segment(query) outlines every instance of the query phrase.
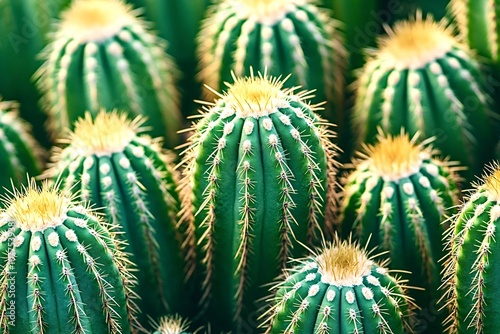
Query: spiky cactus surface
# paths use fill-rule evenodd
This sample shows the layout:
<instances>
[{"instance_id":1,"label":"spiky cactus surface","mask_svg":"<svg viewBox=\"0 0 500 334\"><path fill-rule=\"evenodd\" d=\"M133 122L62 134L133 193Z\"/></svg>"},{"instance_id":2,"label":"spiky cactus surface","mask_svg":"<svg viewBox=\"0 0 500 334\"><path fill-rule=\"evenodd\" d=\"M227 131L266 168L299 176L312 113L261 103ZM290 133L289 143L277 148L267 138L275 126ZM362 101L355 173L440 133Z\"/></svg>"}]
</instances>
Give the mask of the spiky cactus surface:
<instances>
[{"instance_id":1,"label":"spiky cactus surface","mask_svg":"<svg viewBox=\"0 0 500 334\"><path fill-rule=\"evenodd\" d=\"M450 28L445 27L444 23L436 23L429 18L423 19L417 14L416 20L396 24L391 33L379 41L379 50L374 53L366 65L359 80L353 121L357 131L358 143L375 143L379 125L386 133L397 134L403 127L411 136L418 132L425 138L436 136L436 146L444 155L469 167L468 173L464 173L470 181L491 157L495 142L492 133L492 126L488 106L488 98L484 92L484 81L477 64L464 47L456 41Z\"/></svg>"},{"instance_id":2,"label":"spiky cactus surface","mask_svg":"<svg viewBox=\"0 0 500 334\"><path fill-rule=\"evenodd\" d=\"M298 265L288 272L284 281L277 285L277 292L270 310L269 325L266 333L273 334L290 333L313 334L319 333L330 334L371 333L405 333L410 330L410 301L405 294L405 287L385 267L385 263L379 264L369 257L366 251L349 241L336 241L314 256L301 260Z\"/></svg>"},{"instance_id":3,"label":"spiky cactus surface","mask_svg":"<svg viewBox=\"0 0 500 334\"><path fill-rule=\"evenodd\" d=\"M250 74L250 68L263 72L266 68L268 73L276 76L293 74L287 82L288 87L299 85L308 90L316 89L314 102L332 101L338 104L342 101L343 87L343 70L345 59L345 53L340 33L337 29L337 22L330 18L328 12L318 7L308 0L223 0L209 8L206 19L199 34L200 80L220 92L224 87L224 82L232 82L232 71L239 77Z\"/></svg>"},{"instance_id":4,"label":"spiky cactus surface","mask_svg":"<svg viewBox=\"0 0 500 334\"><path fill-rule=\"evenodd\" d=\"M181 221L196 237L197 261L202 276L204 291L202 301L215 330L242 330L240 326L248 326L258 307L256 301L265 295L263 284L271 282L286 265L289 255L298 256L303 253L297 242L310 244L319 234L324 224L324 214L329 218L334 199L335 149L329 138L333 133L318 117L305 101L307 92L295 93L295 89L284 89L282 82L275 78L252 74L249 78L238 78L216 102L206 107L202 120L194 127L195 133L190 139L184 155L184 169Z\"/></svg>"},{"instance_id":5,"label":"spiky cactus surface","mask_svg":"<svg viewBox=\"0 0 500 334\"><path fill-rule=\"evenodd\" d=\"M60 151L56 151L52 159L54 164L49 174L60 181L60 187L79 194L83 200L88 201L96 207L101 208L107 220L118 227L119 238L129 241L126 250L132 254L131 259L138 267L137 277L138 281L137 291L142 300L138 302L143 314L156 318L168 312L186 312L182 307L191 304L189 292L183 283L186 277L181 244L189 241L176 226L179 201L171 164L172 158L161 149L161 141L139 134L142 130L143 119L137 118L133 121L129 121L124 114L102 112L93 119L89 114L76 122L74 131L66 140L68 145Z\"/></svg>"},{"instance_id":6,"label":"spiky cactus surface","mask_svg":"<svg viewBox=\"0 0 500 334\"><path fill-rule=\"evenodd\" d=\"M148 118L147 125L151 127L151 133L155 136L165 136L167 146L174 146L177 139L176 134L180 121L177 89L174 85L175 68L169 57L164 53L162 41L146 29L144 22L137 17L137 13L121 0L89 0L73 2L70 8L62 14L62 20L52 41L47 48L45 55L45 62L37 74L39 87L44 93L44 107L50 117L50 125L55 137L60 137L65 127L72 128L74 122L88 111L95 115L103 108L107 110L117 109L126 111L133 116L142 115Z\"/></svg>"},{"instance_id":7,"label":"spiky cactus surface","mask_svg":"<svg viewBox=\"0 0 500 334\"><path fill-rule=\"evenodd\" d=\"M14 190L11 198L6 201L7 209L0 212L0 267L2 273L0 277L0 332L13 334L38 333L131 333L132 326L136 326L134 296L131 289L135 279L130 271L131 264L122 251L123 245L114 238L113 226L94 215L92 211L76 202L74 198L56 190L46 183L39 189L33 179L30 184L21 191Z\"/></svg>"},{"instance_id":8,"label":"spiky cactus surface","mask_svg":"<svg viewBox=\"0 0 500 334\"><path fill-rule=\"evenodd\" d=\"M361 160L356 163L356 170L347 177L344 188L345 194L341 208L342 232L346 238L351 232L363 243L368 243L370 248L378 247L379 251L387 251L386 257L391 259L389 268L410 271L409 280L411 286L425 288L425 291L414 290L410 293L422 307L437 309L436 304L442 295L438 293L438 288L441 284L441 264L439 260L444 256L442 239L445 229L441 222L456 211L450 208L458 204L456 183L457 175L449 162L440 161L430 147L416 143L416 136L411 141L408 136L402 134L398 136L379 136L379 142L373 146L366 146ZM434 320L433 325L428 325L427 330L436 333L444 314L440 313Z\"/></svg>"},{"instance_id":9,"label":"spiky cactus surface","mask_svg":"<svg viewBox=\"0 0 500 334\"><path fill-rule=\"evenodd\" d=\"M155 325L156 331L153 332L153 334L189 334L188 330L189 322L185 320L178 316L165 316L161 318L159 323Z\"/></svg>"}]
</instances>

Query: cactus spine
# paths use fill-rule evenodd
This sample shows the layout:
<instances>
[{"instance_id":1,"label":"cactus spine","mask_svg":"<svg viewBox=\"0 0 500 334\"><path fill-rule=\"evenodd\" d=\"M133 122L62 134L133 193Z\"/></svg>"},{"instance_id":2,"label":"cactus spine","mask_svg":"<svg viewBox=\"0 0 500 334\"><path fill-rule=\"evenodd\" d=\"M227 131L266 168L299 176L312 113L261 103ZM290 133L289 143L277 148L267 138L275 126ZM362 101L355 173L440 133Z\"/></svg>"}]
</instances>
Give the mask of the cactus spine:
<instances>
[{"instance_id":1,"label":"cactus spine","mask_svg":"<svg viewBox=\"0 0 500 334\"><path fill-rule=\"evenodd\" d=\"M172 158L161 149L161 141L138 134L144 122L140 117L130 122L124 114L102 111L93 120L90 114L76 122L75 129L67 141L69 145L60 151L56 151L52 159L54 163L49 174L59 179L61 188L80 194L83 199L102 209L106 219L119 228L119 237L128 241L126 251L131 253L131 259L138 267L137 277L138 281L137 290L141 300L138 304L144 314L156 318L168 311L183 312L182 305L189 303L189 296L184 285L185 273L181 243L188 241L176 227L179 201L171 165Z\"/></svg>"},{"instance_id":2,"label":"cactus spine","mask_svg":"<svg viewBox=\"0 0 500 334\"><path fill-rule=\"evenodd\" d=\"M369 258L365 251L349 241L337 241L312 257L301 260L298 265L288 272L284 281L279 283L273 306L270 310L269 326L266 333L273 334L290 333L313 334L317 333L332 334L369 333L405 333L410 330L410 300L405 294L405 288L400 281L394 278L386 268Z\"/></svg>"},{"instance_id":3,"label":"cactus spine","mask_svg":"<svg viewBox=\"0 0 500 334\"><path fill-rule=\"evenodd\" d=\"M466 175L470 181L473 177L491 157L493 149L492 130L489 118L488 99L484 92L484 83L476 62L471 57L463 46L454 39L451 29L428 18L424 20L418 13L415 21L397 23L393 31L379 42L380 47L367 63L361 76L358 81L358 90L354 112L355 117L354 121L359 137L359 142L374 143L377 133L377 127L381 126L385 133L397 134L403 127L411 136L418 132L425 138L437 137L436 146L443 154L464 165L471 167Z\"/></svg>"},{"instance_id":4,"label":"cactus spine","mask_svg":"<svg viewBox=\"0 0 500 334\"><path fill-rule=\"evenodd\" d=\"M165 316L160 319L159 324L155 324L155 328L158 329L152 333L154 334L189 334L188 332L189 322L185 320L178 316Z\"/></svg>"},{"instance_id":5,"label":"cactus spine","mask_svg":"<svg viewBox=\"0 0 500 334\"><path fill-rule=\"evenodd\" d=\"M153 136L166 136L166 145L172 147L176 142L176 134L180 121L177 92L174 83L175 70L172 62L162 49L163 42L146 30L145 23L136 17L136 12L120 0L82 0L74 2L68 10L62 14L62 20L51 44L47 47L44 64L37 74L39 87L44 92L44 106L50 117L50 124L55 136L60 136L65 127L73 128L73 123L87 111L95 115L103 108L107 110L120 109L134 116L141 115L148 117L147 125L151 127Z\"/></svg>"},{"instance_id":6,"label":"cactus spine","mask_svg":"<svg viewBox=\"0 0 500 334\"><path fill-rule=\"evenodd\" d=\"M122 251L123 245L114 238L113 227L94 215L89 209L75 202L74 198L56 190L45 182L42 188L37 188L33 179L23 191L14 190L12 197L3 203L8 207L0 213L0 268L2 272L0 280L0 332L5 333L115 333L130 333L135 323L135 306L131 289L134 279L130 271L130 263Z\"/></svg>"},{"instance_id":7,"label":"cactus spine","mask_svg":"<svg viewBox=\"0 0 500 334\"><path fill-rule=\"evenodd\" d=\"M216 330L236 330L257 309L256 302L265 292L261 285L272 281L286 265L289 255L300 256L301 252L298 242L311 243L323 228L325 211L328 219L334 198L335 149L329 140L333 134L314 112L315 108L305 103L307 92L295 93L295 89L284 89L281 80L264 75L255 76L253 72L249 78L234 78L235 82L215 103L208 106L202 120L194 127L195 133L189 140L188 149L184 152L185 176L181 182L182 198L181 222L196 236L198 264L202 272L204 292L202 299Z\"/></svg>"},{"instance_id":8,"label":"cactus spine","mask_svg":"<svg viewBox=\"0 0 500 334\"><path fill-rule=\"evenodd\" d=\"M416 144L416 136L411 141L408 136L402 134L398 136L379 136L379 142L374 146L367 145L362 155L363 160L357 162L357 169L348 176L344 186L345 194L341 209L342 230L345 238L353 231L361 243L369 243L369 248L377 247L382 251L388 251L387 257L391 259L390 268L409 271L413 274L408 276L410 285L425 288L425 291L413 290L409 293L422 308L434 307L442 295L436 292L441 284L441 264L439 260L444 256L442 238L446 228L440 224L455 211L450 208L458 203L455 168L448 163L435 159L436 152L424 144ZM434 324L426 329L435 331L441 321L438 316Z\"/></svg>"}]
</instances>

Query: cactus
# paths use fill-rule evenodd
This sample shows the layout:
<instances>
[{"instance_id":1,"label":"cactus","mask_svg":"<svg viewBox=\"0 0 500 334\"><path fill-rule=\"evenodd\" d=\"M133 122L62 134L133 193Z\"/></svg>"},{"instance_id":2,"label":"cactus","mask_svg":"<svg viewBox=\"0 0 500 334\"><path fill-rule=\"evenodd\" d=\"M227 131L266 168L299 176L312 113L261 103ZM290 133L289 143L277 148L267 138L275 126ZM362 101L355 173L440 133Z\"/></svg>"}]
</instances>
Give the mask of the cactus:
<instances>
[{"instance_id":1,"label":"cactus","mask_svg":"<svg viewBox=\"0 0 500 334\"><path fill-rule=\"evenodd\" d=\"M0 194L5 193L5 189L11 187L11 183L18 187L22 184L26 184L26 175L38 175L41 171L44 152L32 136L30 125L18 117L18 111L17 104L13 102L5 102L0 101L0 164L2 172L0 176Z\"/></svg>"},{"instance_id":2,"label":"cactus","mask_svg":"<svg viewBox=\"0 0 500 334\"><path fill-rule=\"evenodd\" d=\"M39 188L33 179L22 191L14 190L10 197L2 203L8 208L0 212L0 268L2 273L0 277L0 332L13 334L38 333L130 333L138 326L135 321L136 309L134 302L134 294L131 290L135 279L130 271L131 265L122 250L123 244L115 239L114 228L97 216L88 208L76 202L74 197L58 191L47 183Z\"/></svg>"},{"instance_id":3,"label":"cactus","mask_svg":"<svg viewBox=\"0 0 500 334\"><path fill-rule=\"evenodd\" d=\"M165 316L161 318L159 323L154 323L156 330L152 334L189 334L188 330L189 322L185 320L178 316Z\"/></svg>"},{"instance_id":4,"label":"cactus","mask_svg":"<svg viewBox=\"0 0 500 334\"><path fill-rule=\"evenodd\" d=\"M166 146L173 147L177 140L176 134L180 121L180 113L178 109L178 96L174 83L175 69L172 62L162 49L163 42L146 30L145 23L136 17L137 12L120 0L82 0L73 2L70 8L62 14L62 20L52 41L45 52L45 63L36 74L39 87L44 93L43 104L50 117L49 124L55 137L61 136L64 128L73 127L73 123L87 111L95 115L103 108L107 110L120 109L135 116L144 114L148 119L147 123L153 136L166 136Z\"/></svg>"},{"instance_id":5,"label":"cactus","mask_svg":"<svg viewBox=\"0 0 500 334\"><path fill-rule=\"evenodd\" d=\"M416 144L416 137L410 140L408 135L402 134L398 136L379 136L379 142L374 146L368 145L362 154L363 160L356 162L357 168L344 182L345 195L341 208L342 234L346 238L352 230L361 243L368 243L370 249L378 246L379 250L388 251L386 256L391 259L390 268L409 271L413 274L408 277L410 285L425 288L425 291L413 290L409 293L420 307L426 308L430 307L434 309L441 296L437 291L441 283L441 273L442 266L439 260L444 256L442 238L446 228L441 223L456 211L451 207L458 204L456 182L458 178L456 174L457 167L451 163L438 160L435 153L426 143ZM426 328L436 332L444 313L437 315L433 326Z\"/></svg>"},{"instance_id":6,"label":"cactus","mask_svg":"<svg viewBox=\"0 0 500 334\"><path fill-rule=\"evenodd\" d=\"M390 271L385 268L385 263L379 264L369 257L367 253L354 243L336 240L332 244L313 256L300 260L296 266L285 275L285 279L276 286L277 290L272 308L268 312L270 316L267 320L270 324L265 332L271 334L291 333L312 334L320 333L329 334L366 333L406 333L410 330L412 301L406 296L403 282L393 277Z\"/></svg>"},{"instance_id":7,"label":"cactus","mask_svg":"<svg viewBox=\"0 0 500 334\"><path fill-rule=\"evenodd\" d=\"M232 82L231 72L234 72L238 77L249 75L250 67L261 72L267 69L268 73L276 76L292 74L287 83L287 87L300 86L308 90L315 89L316 103L327 100L340 106L342 102L345 53L339 31L337 29L338 23L329 17L328 11L317 7L308 0L224 0L209 8L206 19L202 24L202 29L199 34L200 80L215 90L222 90L225 82ZM340 121L338 114L336 122ZM335 115L326 115L331 118Z\"/></svg>"},{"instance_id":8,"label":"cactus","mask_svg":"<svg viewBox=\"0 0 500 334\"><path fill-rule=\"evenodd\" d=\"M437 23L428 18L422 19L421 14L417 14L415 21L398 23L388 37L382 38L379 42L380 47L367 63L359 80L353 121L356 126L359 142L374 143L377 133L377 127L381 126L385 133L397 134L403 126L411 136L418 132L425 138L436 136L436 147L445 155L465 166L472 167L463 175L471 181L474 175L491 158L494 143L488 105L489 99L484 92L484 83L476 62L469 54L454 38L451 30L442 23Z\"/></svg>"},{"instance_id":9,"label":"cactus","mask_svg":"<svg viewBox=\"0 0 500 334\"><path fill-rule=\"evenodd\" d=\"M300 256L299 242L311 244L322 229L325 214L330 223L332 203L335 199L335 147L329 140L333 133L314 112L315 108L305 103L308 92L295 93L295 89L286 89L279 79L264 75L254 76L252 71L250 77L234 79L227 92L219 95L220 99L206 107L202 120L195 126L184 153L184 177L180 184L182 201L181 224L195 236L199 269L203 280L204 293L201 299L215 332L233 330L237 333L257 308L256 301L265 296L265 290L261 285L272 281L286 265L289 255Z\"/></svg>"},{"instance_id":10,"label":"cactus","mask_svg":"<svg viewBox=\"0 0 500 334\"><path fill-rule=\"evenodd\" d=\"M184 312L183 306L189 303L189 295L184 285L184 265L181 243L188 241L176 227L179 201L171 165L172 157L161 149L161 141L147 136L139 135L144 120L140 117L130 122L124 114L101 111L94 119L87 113L85 117L76 122L74 132L69 135L68 146L60 150L56 150L51 158L53 163L48 175L60 180L61 188L80 194L83 200L87 201L100 208L108 221L115 225L119 226L120 238L129 241L125 250L131 253L131 260L139 266L137 290L141 300L138 304L144 314L156 318L168 311L177 312Z\"/></svg>"}]
</instances>

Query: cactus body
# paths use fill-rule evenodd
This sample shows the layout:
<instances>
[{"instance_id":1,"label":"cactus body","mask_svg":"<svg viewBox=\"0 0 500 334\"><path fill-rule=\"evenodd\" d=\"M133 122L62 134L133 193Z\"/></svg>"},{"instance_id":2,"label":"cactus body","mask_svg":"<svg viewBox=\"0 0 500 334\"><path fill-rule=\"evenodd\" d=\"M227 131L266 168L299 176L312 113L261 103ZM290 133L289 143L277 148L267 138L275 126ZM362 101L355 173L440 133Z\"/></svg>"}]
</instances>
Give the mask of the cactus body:
<instances>
[{"instance_id":1,"label":"cactus body","mask_svg":"<svg viewBox=\"0 0 500 334\"><path fill-rule=\"evenodd\" d=\"M11 182L16 186L27 183L26 175L39 175L42 167L42 158L43 152L31 134L31 127L23 120L18 117L17 106L14 102L0 102L0 164L1 168L0 183L0 194L5 193L5 188L11 189Z\"/></svg>"},{"instance_id":2,"label":"cactus body","mask_svg":"<svg viewBox=\"0 0 500 334\"><path fill-rule=\"evenodd\" d=\"M166 146L175 146L180 119L177 101L177 93L174 83L175 70L172 62L162 49L163 42L146 30L143 22L136 17L136 12L119 0L90 0L88 1L75 1L69 9L62 14L62 20L51 44L47 47L44 64L37 74L38 83L44 94L44 106L50 117L49 124L55 136L60 136L65 127L73 128L73 123L87 111L95 115L103 108L107 110L120 109L134 116L141 115L148 117L147 123L153 136L166 136Z\"/></svg>"},{"instance_id":3,"label":"cactus body","mask_svg":"<svg viewBox=\"0 0 500 334\"><path fill-rule=\"evenodd\" d=\"M269 74L277 76L286 76L292 74L286 85L290 87L299 85L308 90L314 89L316 97L315 102L331 101L338 104L342 102L343 88L343 73L345 53L339 34L336 28L337 23L331 19L325 9L320 9L308 1L300 0L224 0L210 8L199 35L200 80L219 92L224 86L224 82L232 82L231 71L238 76L250 75L250 66L255 70L263 72L266 68Z\"/></svg>"},{"instance_id":4,"label":"cactus body","mask_svg":"<svg viewBox=\"0 0 500 334\"><path fill-rule=\"evenodd\" d=\"M284 281L279 283L271 312L270 323L267 332L271 334L292 333L311 334L390 333L402 334L409 330L410 310L404 287L384 267L369 259L363 250L347 241L341 242L337 241L315 256L303 260L286 275Z\"/></svg>"},{"instance_id":5,"label":"cactus body","mask_svg":"<svg viewBox=\"0 0 500 334\"><path fill-rule=\"evenodd\" d=\"M0 227L0 268L2 272L0 280L0 332L13 334L38 333L131 333L132 326L136 326L133 294L130 290L134 280L129 270L130 264L122 251L122 244L115 240L110 226L92 213L89 209L75 202L73 198L57 191L46 184L38 189L33 180L23 192L15 191L12 198L6 202L7 208L1 212Z\"/></svg>"},{"instance_id":6,"label":"cactus body","mask_svg":"<svg viewBox=\"0 0 500 334\"><path fill-rule=\"evenodd\" d=\"M153 334L191 334L187 330L190 322L184 320L178 316L165 316L160 319L159 324L155 324L156 331L153 332Z\"/></svg>"},{"instance_id":7,"label":"cactus body","mask_svg":"<svg viewBox=\"0 0 500 334\"><path fill-rule=\"evenodd\" d=\"M346 238L352 231L362 244L369 242L369 248L377 247L381 251L388 251L387 257L391 259L390 268L408 271L412 273L408 278L411 286L425 288L425 291L414 290L409 293L421 308L439 309L435 305L442 295L437 292L441 282L441 265L439 261L443 255L442 237L446 227L441 224L455 211L451 207L457 204L456 175L453 168L435 158L431 149L416 144L404 135L395 137L379 137L381 141L374 146L368 146L363 155L365 159L358 162L356 170L348 176L344 187L345 195L341 210L342 232ZM442 311L434 320L434 324L426 327L428 331L435 332L444 316Z\"/></svg>"},{"instance_id":8,"label":"cactus body","mask_svg":"<svg viewBox=\"0 0 500 334\"><path fill-rule=\"evenodd\" d=\"M380 48L367 63L359 80L353 121L358 133L359 142L374 143L380 125L385 133L397 134L403 127L411 136L418 132L425 138L436 136L436 147L446 156L471 168L464 175L470 180L491 157L495 142L492 137L492 128L488 106L488 98L484 92L484 83L477 64L466 51L452 36L450 29L428 18L424 20L418 15L416 21L398 23L391 34L380 41Z\"/></svg>"},{"instance_id":9,"label":"cactus body","mask_svg":"<svg viewBox=\"0 0 500 334\"><path fill-rule=\"evenodd\" d=\"M297 242L310 243L314 240L324 224L324 214L332 205L335 168L333 160L334 149L328 137L330 130L323 126L311 107L304 102L304 94L294 94L292 89L282 89L282 82L274 78L252 76L238 79L213 106L207 109L203 118L195 127L195 133L190 139L190 146L185 153L185 177L181 183L183 206L181 221L196 235L198 262L203 281L204 290L203 301L215 331L232 329L237 332L255 315L258 306L256 301L266 294L262 284L271 282L286 265L288 256L302 254Z\"/></svg>"},{"instance_id":10,"label":"cactus body","mask_svg":"<svg viewBox=\"0 0 500 334\"><path fill-rule=\"evenodd\" d=\"M185 274L181 244L185 238L176 228L176 217L179 203L170 157L162 152L160 141L136 134L143 121L139 119L132 121L127 120L126 116L102 111L93 120L89 114L75 123L75 132L69 136L69 145L61 151L55 153L53 158L54 164L49 174L59 179L61 188L80 194L83 200L88 201L103 211L107 220L119 227L120 237L128 241L127 252L131 253L131 260L139 266L137 290L141 300L138 304L144 314L156 318L168 311L179 312L185 311L181 306L189 303L189 296L184 286Z\"/></svg>"}]
</instances>

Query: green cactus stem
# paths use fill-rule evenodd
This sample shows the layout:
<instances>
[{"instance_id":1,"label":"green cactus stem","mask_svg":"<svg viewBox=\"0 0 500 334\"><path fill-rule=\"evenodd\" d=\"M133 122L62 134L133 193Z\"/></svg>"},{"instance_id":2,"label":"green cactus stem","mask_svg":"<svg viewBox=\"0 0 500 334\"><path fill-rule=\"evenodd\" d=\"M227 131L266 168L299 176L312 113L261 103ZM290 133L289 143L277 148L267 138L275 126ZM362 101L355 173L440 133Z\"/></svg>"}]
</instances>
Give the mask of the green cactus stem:
<instances>
[{"instance_id":1,"label":"green cactus stem","mask_svg":"<svg viewBox=\"0 0 500 334\"><path fill-rule=\"evenodd\" d=\"M136 325L136 308L132 289L135 279L131 273L131 264L123 252L123 243L116 240L113 226L105 222L86 207L75 201L74 197L59 191L45 183L40 189L33 179L22 191L14 190L10 198L4 201L6 208L0 214L0 315L0 332L13 334L40 333L128 333L135 332Z\"/></svg>"},{"instance_id":2,"label":"green cactus stem","mask_svg":"<svg viewBox=\"0 0 500 334\"><path fill-rule=\"evenodd\" d=\"M406 296L404 282L397 279L385 267L385 263L379 264L369 257L366 251L349 241L336 241L314 256L300 260L298 264L286 274L284 280L276 286L277 292L272 300L273 306L269 311L267 333L272 334L290 333L313 334L319 333L328 334L376 333L388 334L393 333L400 334L410 332L411 310L412 304L411 299Z\"/></svg>"},{"instance_id":3,"label":"green cactus stem","mask_svg":"<svg viewBox=\"0 0 500 334\"><path fill-rule=\"evenodd\" d=\"M206 107L202 120L195 125L184 155L184 178L181 182L182 198L181 223L195 235L198 267L202 276L204 291L202 302L215 331L239 330L257 309L256 301L267 294L262 285L271 282L287 264L289 256L301 256L302 252L298 242L310 244L320 235L325 218L329 229L335 193L336 149L329 139L334 134L315 113L315 107L306 104L307 92L295 93L296 89L286 89L279 79L264 75L254 76L252 72L250 77L234 79L227 92L219 95L219 99Z\"/></svg>"},{"instance_id":4,"label":"green cactus stem","mask_svg":"<svg viewBox=\"0 0 500 334\"><path fill-rule=\"evenodd\" d=\"M484 82L477 63L468 52L452 35L452 30L443 23L436 23L429 18L423 19L419 13L413 21L397 23L391 33L379 41L379 49L369 59L357 83L358 88L354 113L354 121L360 143L375 143L379 125L385 133L397 135L402 127L412 136L418 132L425 138L436 136L436 147L445 155L465 166L470 166L469 170L463 174L470 181L473 177L491 157L496 142L493 138L491 116L488 106L489 99L484 92Z\"/></svg>"},{"instance_id":5,"label":"green cactus stem","mask_svg":"<svg viewBox=\"0 0 500 334\"><path fill-rule=\"evenodd\" d=\"M188 332L189 322L176 315L177 316L165 316L160 319L159 323L154 323L156 330L152 334L192 334Z\"/></svg>"},{"instance_id":6,"label":"green cactus stem","mask_svg":"<svg viewBox=\"0 0 500 334\"><path fill-rule=\"evenodd\" d=\"M138 18L135 10L120 0L90 0L73 2L70 8L62 14L62 20L52 41L45 51L45 62L37 74L37 82L44 94L43 105L50 118L49 125L55 137L59 137L66 127L73 128L74 122L88 111L95 115L102 109L110 110L117 109L125 111L133 116L142 115L148 118L146 125L150 126L152 136L166 136L166 146L173 147L176 143L180 117L177 92L174 82L176 70L171 59L164 53L162 41L146 29L145 23Z\"/></svg>"},{"instance_id":7,"label":"green cactus stem","mask_svg":"<svg viewBox=\"0 0 500 334\"><path fill-rule=\"evenodd\" d=\"M119 237L128 243L125 250L131 254L131 259L139 269L136 275L138 280L137 291L141 299L138 304L143 314L156 319L167 312L185 312L183 306L189 307L189 294L185 285L185 266L181 243L190 241L176 228L179 203L172 163L173 157L161 149L161 140L142 135L144 120L139 117L132 121L127 119L125 114L101 111L93 120L90 114L76 122L75 129L65 141L69 144L61 150L56 150L52 158L53 165L48 174L59 180L61 188L80 194L81 198L101 209L107 220L118 227Z\"/></svg>"},{"instance_id":8,"label":"green cactus stem","mask_svg":"<svg viewBox=\"0 0 500 334\"><path fill-rule=\"evenodd\" d=\"M412 286L424 288L425 291L414 289L410 293L419 307L437 309L436 305L442 294L438 293L438 289L441 284L441 274L442 266L439 260L444 256L442 239L446 228L442 223L456 211L452 207L458 204L456 182L458 178L456 171L457 167L450 163L438 160L437 153L424 143L417 145L415 136L410 140L409 136L402 134L398 136L379 136L379 141L375 146L367 145L360 161L356 161L356 170L350 174L344 182L345 195L341 207L342 234L345 238L352 232L363 243L368 243L370 249L376 247L381 251L387 251L386 257L391 259L389 268L410 271L411 275L404 275ZM435 333L446 316L444 311L435 316L434 322L427 324L426 333ZM425 324L420 324L422 330Z\"/></svg>"}]
</instances>

